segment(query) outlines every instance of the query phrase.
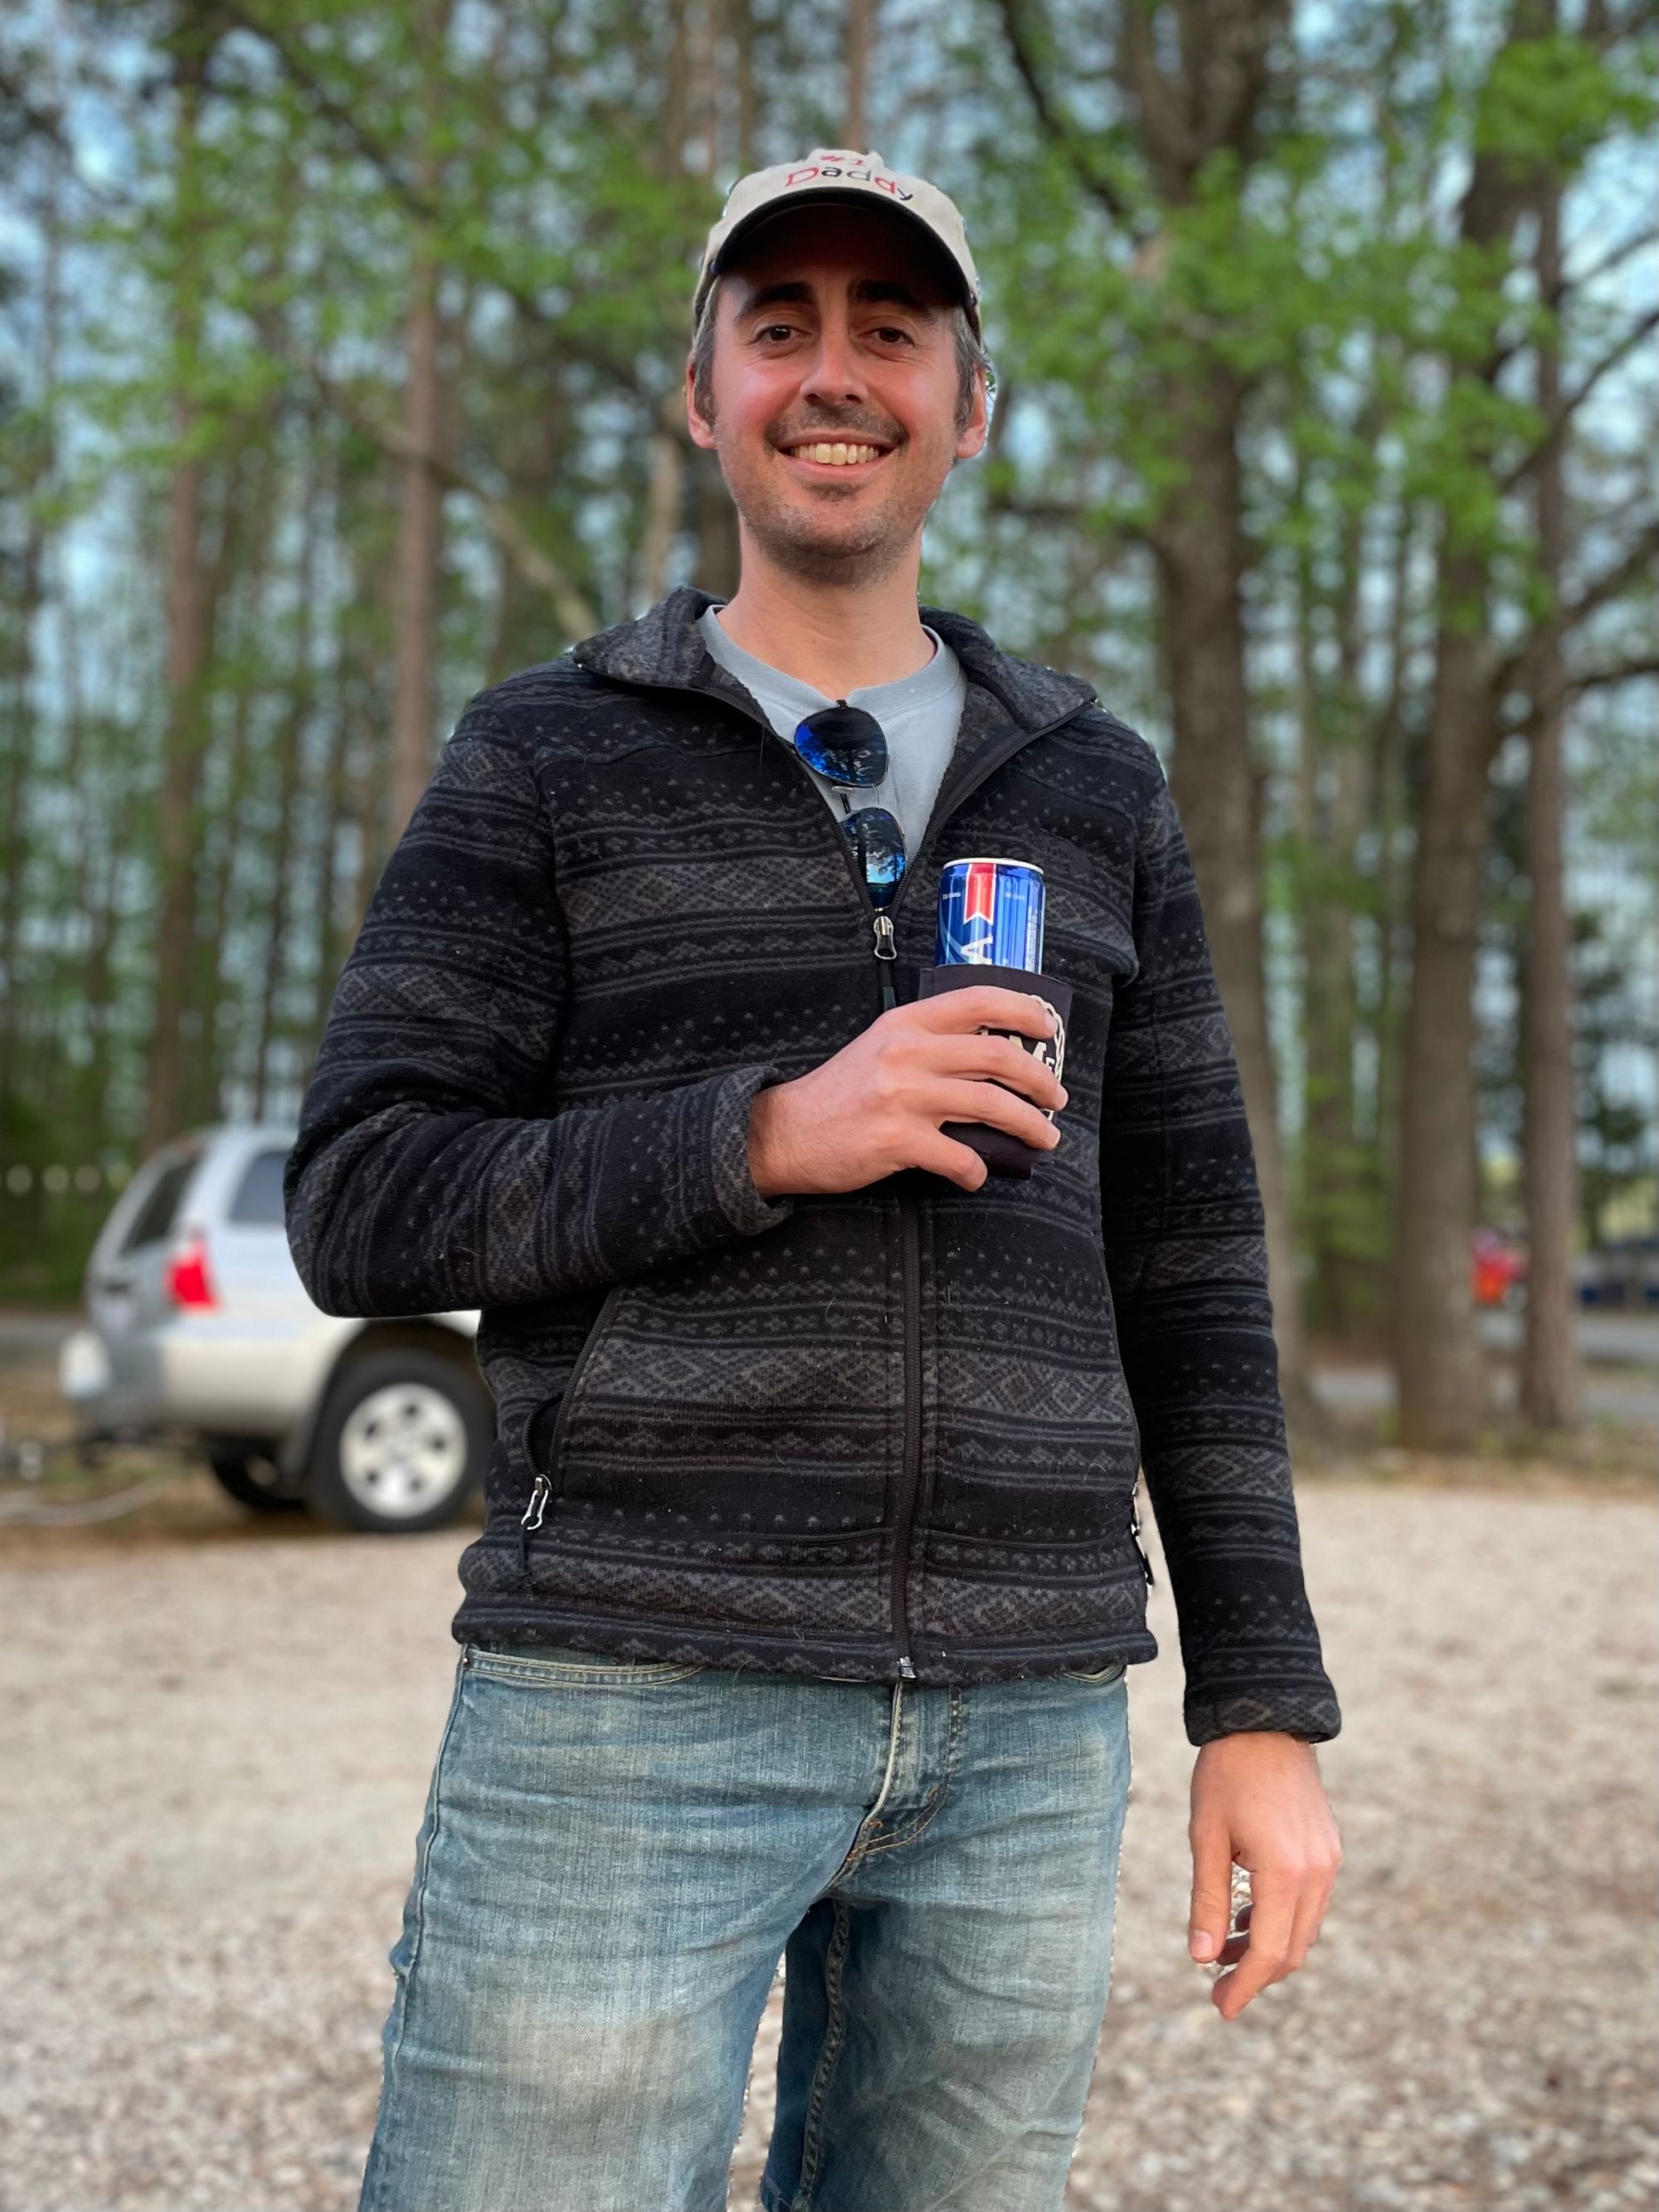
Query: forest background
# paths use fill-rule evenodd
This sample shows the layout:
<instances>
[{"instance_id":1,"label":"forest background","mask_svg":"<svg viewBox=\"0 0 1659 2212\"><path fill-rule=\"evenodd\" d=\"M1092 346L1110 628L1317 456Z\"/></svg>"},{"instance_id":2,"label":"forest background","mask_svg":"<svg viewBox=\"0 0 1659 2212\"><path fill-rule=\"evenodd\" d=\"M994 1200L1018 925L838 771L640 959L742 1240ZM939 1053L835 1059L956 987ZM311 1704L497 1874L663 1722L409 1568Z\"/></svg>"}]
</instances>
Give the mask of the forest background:
<instances>
[{"instance_id":1,"label":"forest background","mask_svg":"<svg viewBox=\"0 0 1659 2212\"><path fill-rule=\"evenodd\" d=\"M981 271L997 395L988 454L957 471L928 526L921 596L982 620L1006 647L1082 673L1164 756L1193 851L1258 1151L1286 1401L1307 1419L1310 1339L1385 1343L1396 1367L1402 1441L1455 1449L1486 1418L1469 1247L1483 1223L1524 1237L1530 1257L1520 1418L1546 1431L1582 1417L1570 1278L1577 1253L1655 1225L1659 774L1656 17L1650 0L857 0L816 9L774 0L21 0L0 33L0 1300L69 1300L112 1191L159 1141L223 1115L291 1118L366 902L462 702L480 687L642 610L678 581L734 587L734 517L714 461L687 440L681 391L697 253L734 178L818 144L872 145L958 199Z\"/></svg>"}]
</instances>

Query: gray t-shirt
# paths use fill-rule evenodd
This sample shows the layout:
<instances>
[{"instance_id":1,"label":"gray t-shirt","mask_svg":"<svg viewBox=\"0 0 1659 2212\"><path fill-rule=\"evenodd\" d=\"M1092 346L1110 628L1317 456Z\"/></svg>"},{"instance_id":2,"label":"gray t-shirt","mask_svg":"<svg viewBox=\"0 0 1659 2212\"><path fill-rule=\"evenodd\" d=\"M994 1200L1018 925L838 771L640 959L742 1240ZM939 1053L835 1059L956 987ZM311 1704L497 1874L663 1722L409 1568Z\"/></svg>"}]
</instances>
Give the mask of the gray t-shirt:
<instances>
[{"instance_id":1,"label":"gray t-shirt","mask_svg":"<svg viewBox=\"0 0 1659 2212\"><path fill-rule=\"evenodd\" d=\"M890 683L856 689L844 695L848 703L864 708L880 722L889 741L890 775L879 787L864 787L848 799L850 806L880 805L894 813L904 832L908 854L919 850L957 733L967 687L957 656L935 631L927 630L935 647L933 659L915 673ZM699 629L711 655L750 693L780 736L791 742L802 718L836 702L800 679L769 665L739 647L721 628L713 605L701 617ZM837 821L846 811L836 787L814 774L813 778Z\"/></svg>"}]
</instances>

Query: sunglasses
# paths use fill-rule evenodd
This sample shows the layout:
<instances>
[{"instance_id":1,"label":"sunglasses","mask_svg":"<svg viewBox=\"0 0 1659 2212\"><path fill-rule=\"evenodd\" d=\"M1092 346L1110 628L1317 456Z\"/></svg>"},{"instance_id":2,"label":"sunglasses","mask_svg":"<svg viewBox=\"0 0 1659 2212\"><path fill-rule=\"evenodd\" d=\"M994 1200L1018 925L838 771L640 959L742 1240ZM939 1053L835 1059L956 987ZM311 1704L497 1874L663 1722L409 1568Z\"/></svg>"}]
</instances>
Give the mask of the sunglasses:
<instances>
[{"instance_id":1,"label":"sunglasses","mask_svg":"<svg viewBox=\"0 0 1659 2212\"><path fill-rule=\"evenodd\" d=\"M842 702L815 712L799 723L794 736L795 750L808 767L834 786L854 789L878 787L888 775L890 755L885 732L872 714ZM870 806L846 811L839 825L855 856L872 904L881 909L890 902L904 874L907 856L903 832L895 816L884 808Z\"/></svg>"}]
</instances>

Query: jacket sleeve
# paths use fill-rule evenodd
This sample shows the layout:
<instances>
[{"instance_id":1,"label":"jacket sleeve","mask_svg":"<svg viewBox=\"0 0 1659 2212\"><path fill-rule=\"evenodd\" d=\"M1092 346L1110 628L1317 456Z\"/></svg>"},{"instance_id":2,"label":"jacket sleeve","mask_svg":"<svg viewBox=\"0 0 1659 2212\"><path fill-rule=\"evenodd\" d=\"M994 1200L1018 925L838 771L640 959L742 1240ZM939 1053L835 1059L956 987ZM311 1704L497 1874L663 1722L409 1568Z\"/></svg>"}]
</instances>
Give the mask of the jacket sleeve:
<instances>
[{"instance_id":1,"label":"jacket sleeve","mask_svg":"<svg viewBox=\"0 0 1659 2212\"><path fill-rule=\"evenodd\" d=\"M763 1199L750 1176L747 1144L750 1101L779 1070L743 1066L678 1087L595 1106L550 1111L559 1031L571 997L548 812L531 758L483 696L465 714L381 878L338 984L283 1180L288 1238L301 1281L318 1307L335 1316L382 1316L488 1307L611 1286L725 1240L758 1233L786 1218L793 1202Z\"/></svg>"},{"instance_id":2,"label":"jacket sleeve","mask_svg":"<svg viewBox=\"0 0 1659 2212\"><path fill-rule=\"evenodd\" d=\"M1176 1600L1185 1676L1185 1725L1194 1745L1240 1731L1282 1730L1316 1742L1337 1735L1341 1719L1305 1591L1269 1297L1263 1212L1235 1056L1207 948L1195 878L1162 769L1137 830L1133 930L1139 967L1116 996L1105 1066L1100 1151L1104 1246L1123 1365L1140 1433L1142 1462Z\"/></svg>"}]
</instances>

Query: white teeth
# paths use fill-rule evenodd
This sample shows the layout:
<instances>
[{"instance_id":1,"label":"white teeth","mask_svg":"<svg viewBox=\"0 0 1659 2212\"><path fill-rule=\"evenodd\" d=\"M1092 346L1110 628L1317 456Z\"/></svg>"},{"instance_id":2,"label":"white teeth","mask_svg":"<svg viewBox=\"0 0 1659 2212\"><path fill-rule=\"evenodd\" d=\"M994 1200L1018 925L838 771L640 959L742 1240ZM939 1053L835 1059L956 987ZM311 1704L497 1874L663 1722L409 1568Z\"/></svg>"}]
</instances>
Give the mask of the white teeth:
<instances>
[{"instance_id":1,"label":"white teeth","mask_svg":"<svg viewBox=\"0 0 1659 2212\"><path fill-rule=\"evenodd\" d=\"M857 465L878 458L882 449L869 446L825 442L794 448L796 457L832 465Z\"/></svg>"}]
</instances>

